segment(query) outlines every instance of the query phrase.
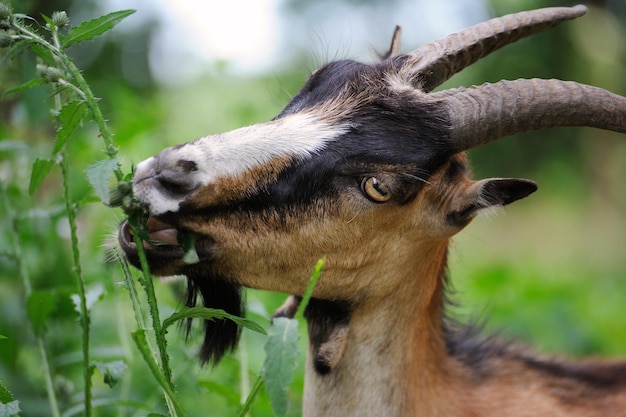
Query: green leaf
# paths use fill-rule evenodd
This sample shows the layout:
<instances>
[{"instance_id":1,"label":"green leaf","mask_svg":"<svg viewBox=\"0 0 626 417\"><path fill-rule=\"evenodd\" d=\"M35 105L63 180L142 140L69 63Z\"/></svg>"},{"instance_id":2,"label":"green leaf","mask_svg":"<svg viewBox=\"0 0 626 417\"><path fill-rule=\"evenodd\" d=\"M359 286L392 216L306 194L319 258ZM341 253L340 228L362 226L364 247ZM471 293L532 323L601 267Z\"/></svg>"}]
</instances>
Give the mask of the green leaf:
<instances>
[{"instance_id":1,"label":"green leaf","mask_svg":"<svg viewBox=\"0 0 626 417\"><path fill-rule=\"evenodd\" d=\"M12 87L8 89L4 92L4 94L8 94L17 92L22 91L36 87L45 83L47 81L43 78L36 78L34 79L14 87Z\"/></svg>"},{"instance_id":2,"label":"green leaf","mask_svg":"<svg viewBox=\"0 0 626 417\"><path fill-rule=\"evenodd\" d=\"M8 417L16 415L21 412L19 405L19 401L15 400L7 403L0 403L0 417Z\"/></svg>"},{"instance_id":3,"label":"green leaf","mask_svg":"<svg viewBox=\"0 0 626 417\"><path fill-rule=\"evenodd\" d=\"M87 290L85 294L87 311L90 311L95 303L103 298L105 293L104 287L100 284L97 284ZM73 302L75 310L81 316L81 305L80 296L77 294L72 294L70 297Z\"/></svg>"},{"instance_id":4,"label":"green leaf","mask_svg":"<svg viewBox=\"0 0 626 417\"><path fill-rule=\"evenodd\" d=\"M266 358L263 367L264 371L263 376L273 409L278 416L284 416L287 410L287 390L293 379L294 372L296 368L299 354L298 342L299 338L298 321L293 319L289 319L284 317L277 317L274 321L268 332L268 339L265 345Z\"/></svg>"},{"instance_id":5,"label":"green leaf","mask_svg":"<svg viewBox=\"0 0 626 417\"><path fill-rule=\"evenodd\" d=\"M102 34L111 29L121 21L128 16L136 12L134 10L123 10L108 14L104 16L84 22L70 29L66 35L62 37L61 41L64 47L66 47L84 41L93 39L93 38Z\"/></svg>"},{"instance_id":6,"label":"green leaf","mask_svg":"<svg viewBox=\"0 0 626 417\"><path fill-rule=\"evenodd\" d=\"M53 154L58 153L62 148L68 139L76 129L82 120L88 109L84 102L74 101L66 104L61 110L57 118L60 125L57 134L55 145L53 150Z\"/></svg>"},{"instance_id":7,"label":"green leaf","mask_svg":"<svg viewBox=\"0 0 626 417\"><path fill-rule=\"evenodd\" d=\"M43 14L41 14L41 16L48 25L49 30L54 31L56 31L57 28L56 25L53 20L49 17Z\"/></svg>"},{"instance_id":8,"label":"green leaf","mask_svg":"<svg viewBox=\"0 0 626 417\"><path fill-rule=\"evenodd\" d=\"M201 318L206 320L223 319L228 319L236 323L237 325L262 334L266 334L265 330L257 323L251 320L226 313L225 310L201 307L187 307L173 314L163 321L162 330L163 332L168 327L178 321L189 318Z\"/></svg>"},{"instance_id":9,"label":"green leaf","mask_svg":"<svg viewBox=\"0 0 626 417\"><path fill-rule=\"evenodd\" d=\"M94 362L93 365L103 374L104 378L104 382L112 388L120 381L123 375L127 368L126 364L122 361L114 361L105 363L101 362Z\"/></svg>"},{"instance_id":10,"label":"green leaf","mask_svg":"<svg viewBox=\"0 0 626 417\"><path fill-rule=\"evenodd\" d=\"M0 335L0 340L8 339L7 338L7 337L3 335Z\"/></svg>"},{"instance_id":11,"label":"green leaf","mask_svg":"<svg viewBox=\"0 0 626 417\"><path fill-rule=\"evenodd\" d=\"M108 204L110 203L110 187L109 185L111 177L115 170L119 169L120 162L118 158L113 158L100 161L88 167L86 171L87 177L92 187L103 203Z\"/></svg>"},{"instance_id":12,"label":"green leaf","mask_svg":"<svg viewBox=\"0 0 626 417\"><path fill-rule=\"evenodd\" d=\"M172 386L161 370L155 358L154 353L150 347L146 335L145 330L139 329L131 334L131 336L142 356L144 360L154 377L168 397L178 415L182 417L186 417L187 415L174 391Z\"/></svg>"},{"instance_id":13,"label":"green leaf","mask_svg":"<svg viewBox=\"0 0 626 417\"><path fill-rule=\"evenodd\" d=\"M4 385L0 379L0 403L6 404L14 400L12 395Z\"/></svg>"},{"instance_id":14,"label":"green leaf","mask_svg":"<svg viewBox=\"0 0 626 417\"><path fill-rule=\"evenodd\" d=\"M41 159L37 158L33 164L33 168L31 174L29 186L29 194L33 195L50 171L55 164L55 161L48 159Z\"/></svg>"},{"instance_id":15,"label":"green leaf","mask_svg":"<svg viewBox=\"0 0 626 417\"><path fill-rule=\"evenodd\" d=\"M44 330L48 318L56 307L57 299L50 291L34 291L29 295L27 302L27 311L35 332L37 335L41 335Z\"/></svg>"}]
</instances>

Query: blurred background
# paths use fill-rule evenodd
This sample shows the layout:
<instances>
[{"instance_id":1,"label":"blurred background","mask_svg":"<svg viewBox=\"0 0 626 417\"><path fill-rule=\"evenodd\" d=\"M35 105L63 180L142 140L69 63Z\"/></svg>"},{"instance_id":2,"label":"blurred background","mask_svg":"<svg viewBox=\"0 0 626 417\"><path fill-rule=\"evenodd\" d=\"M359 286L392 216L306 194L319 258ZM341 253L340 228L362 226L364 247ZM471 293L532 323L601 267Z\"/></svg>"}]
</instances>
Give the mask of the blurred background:
<instances>
[{"instance_id":1,"label":"blurred background","mask_svg":"<svg viewBox=\"0 0 626 417\"><path fill-rule=\"evenodd\" d=\"M108 34L70 50L101 103L124 161L124 170L165 147L198 137L268 120L278 113L314 69L333 59L350 58L368 62L376 51L385 51L396 23L403 27L403 52L491 17L539 7L575 5L579 1L559 0L319 0L205 0L14 0L11 7L36 18L66 9L74 25L115 10L133 8L138 10ZM530 343L543 352L560 352L575 356L626 356L626 148L624 136L587 128L564 128L519 135L471 152L475 177L525 177L539 182L539 191L494 217L478 219L459 235L452 247L450 271L457 304L453 315L461 320L483 320L489 330ZM0 378L20 402L25 416L49 416L39 354L25 309L24 293L15 256L15 240L19 239L22 259L36 291L55 292L59 300L47 325L46 340L62 410L68 416L81 414L80 326L69 296L76 292L59 172L54 172L33 196L28 196L28 183L34 158L49 156L56 127L50 122L50 91L44 87L2 97L0 103L0 175L4 204L0 204L0 336ZM452 78L442 88L516 78L556 78L579 81L626 95L626 3L622 0L593 0L585 17L524 40L495 53ZM157 386L149 377L128 336L135 326L118 264L107 261L107 245L122 214L98 204L84 204L78 213L83 266L88 285L104 294L92 310L92 348L94 360L124 360L129 367L122 382L110 390L96 374L97 416L131 416L166 411ZM181 334L173 330L168 334L178 392L190 415L233 415L261 366L263 337L245 332L241 349L215 368L200 368L195 360L198 339L185 344ZM71 143L72 192L76 201L88 200L92 192L82 172L104 156L95 126L85 125ZM34 58L24 54L10 61L1 52L0 91L35 77ZM283 301L284 295L248 291L250 316L268 326L270 313ZM163 318L179 306L180 283L158 286ZM302 365L290 393L289 415L299 415L302 392ZM252 409L252 416L273 415L264 393Z\"/></svg>"}]
</instances>

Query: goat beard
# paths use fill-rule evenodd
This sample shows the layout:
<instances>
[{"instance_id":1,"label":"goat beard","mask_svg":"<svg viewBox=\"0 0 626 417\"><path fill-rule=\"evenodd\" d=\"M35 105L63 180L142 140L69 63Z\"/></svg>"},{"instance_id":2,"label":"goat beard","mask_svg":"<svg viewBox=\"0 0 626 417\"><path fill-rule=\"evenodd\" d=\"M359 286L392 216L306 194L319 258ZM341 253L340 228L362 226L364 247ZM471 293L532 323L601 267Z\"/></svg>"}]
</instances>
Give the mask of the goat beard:
<instances>
[{"instance_id":1,"label":"goat beard","mask_svg":"<svg viewBox=\"0 0 626 417\"><path fill-rule=\"evenodd\" d=\"M242 290L239 285L233 284L220 277L205 274L187 274L187 293L185 303L186 307L195 307L199 296L204 306L208 308L222 309L227 313L237 316L244 316L244 309ZM241 332L240 327L230 319L214 319L212 320L204 320L204 338L199 353L199 357L202 363L216 365L223 357L227 353L233 350L237 346ZM186 339L190 335L192 328L192 319L186 319Z\"/></svg>"}]
</instances>

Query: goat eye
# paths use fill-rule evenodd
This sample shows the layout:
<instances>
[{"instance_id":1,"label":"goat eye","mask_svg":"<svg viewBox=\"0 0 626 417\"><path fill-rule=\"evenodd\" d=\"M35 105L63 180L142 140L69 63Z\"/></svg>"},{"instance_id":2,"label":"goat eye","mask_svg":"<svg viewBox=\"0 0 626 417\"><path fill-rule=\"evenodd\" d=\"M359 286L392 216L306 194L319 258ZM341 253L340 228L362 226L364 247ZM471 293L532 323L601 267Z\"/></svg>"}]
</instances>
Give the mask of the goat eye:
<instances>
[{"instance_id":1,"label":"goat eye","mask_svg":"<svg viewBox=\"0 0 626 417\"><path fill-rule=\"evenodd\" d=\"M388 187L377 179L376 177L365 177L361 182L361 189L364 194L370 199L375 202L381 203L389 201L391 197L391 193Z\"/></svg>"}]
</instances>

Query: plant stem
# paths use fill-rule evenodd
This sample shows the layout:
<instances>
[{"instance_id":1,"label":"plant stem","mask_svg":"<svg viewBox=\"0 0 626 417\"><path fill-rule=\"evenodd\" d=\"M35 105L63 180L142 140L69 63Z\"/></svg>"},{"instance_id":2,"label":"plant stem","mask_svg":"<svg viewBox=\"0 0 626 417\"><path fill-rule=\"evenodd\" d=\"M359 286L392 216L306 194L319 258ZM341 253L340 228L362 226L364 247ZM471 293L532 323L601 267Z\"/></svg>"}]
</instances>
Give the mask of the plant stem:
<instances>
[{"instance_id":1,"label":"plant stem","mask_svg":"<svg viewBox=\"0 0 626 417\"><path fill-rule=\"evenodd\" d=\"M92 413L92 385L91 376L93 371L90 361L90 318L86 300L86 294L85 281L82 272L78 242L76 222L76 213L69 187L69 169L67 161L68 152L65 146L61 151L60 163L66 208L70 231L73 261L77 280L78 294L80 301L80 321L82 329L83 376L85 385L84 390L85 416L90 417Z\"/></svg>"},{"instance_id":2,"label":"plant stem","mask_svg":"<svg viewBox=\"0 0 626 417\"><path fill-rule=\"evenodd\" d=\"M154 357L149 347L145 333L145 330L139 329L132 334L133 339L153 375L162 388L165 393L165 398L172 417L175 417L179 415L182 417L186 417L186 414L175 394L175 393L170 381L165 378Z\"/></svg>"},{"instance_id":3,"label":"plant stem","mask_svg":"<svg viewBox=\"0 0 626 417\"><path fill-rule=\"evenodd\" d=\"M37 343L40 354L42 358L42 365L48 399L50 405L51 413L53 417L61 417L56 398L52 376L52 372L50 368L48 356L48 352L42 335L37 335Z\"/></svg>"},{"instance_id":4,"label":"plant stem","mask_svg":"<svg viewBox=\"0 0 626 417\"><path fill-rule=\"evenodd\" d=\"M253 387L244 404L237 415L237 417L245 417L249 410L257 395L260 391L264 384L263 375L262 377L262 371L257 378Z\"/></svg>"},{"instance_id":5,"label":"plant stem","mask_svg":"<svg viewBox=\"0 0 626 417\"><path fill-rule=\"evenodd\" d=\"M144 315L139 297L131 271L126 260L121 257L119 260L123 273L126 285L135 317L135 321L140 329L146 329L146 325Z\"/></svg>"},{"instance_id":6,"label":"plant stem","mask_svg":"<svg viewBox=\"0 0 626 417\"><path fill-rule=\"evenodd\" d=\"M153 280L149 268L145 252L137 223L130 219L129 221L135 240L143 275L143 285L148 300L150 315L151 313L153 328L160 356L161 364L161 369L170 387L173 388L171 369L169 363L169 356L167 352L167 342L162 332L162 327L159 315L158 306L154 289Z\"/></svg>"}]
</instances>

